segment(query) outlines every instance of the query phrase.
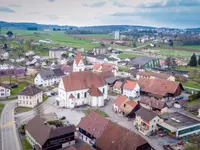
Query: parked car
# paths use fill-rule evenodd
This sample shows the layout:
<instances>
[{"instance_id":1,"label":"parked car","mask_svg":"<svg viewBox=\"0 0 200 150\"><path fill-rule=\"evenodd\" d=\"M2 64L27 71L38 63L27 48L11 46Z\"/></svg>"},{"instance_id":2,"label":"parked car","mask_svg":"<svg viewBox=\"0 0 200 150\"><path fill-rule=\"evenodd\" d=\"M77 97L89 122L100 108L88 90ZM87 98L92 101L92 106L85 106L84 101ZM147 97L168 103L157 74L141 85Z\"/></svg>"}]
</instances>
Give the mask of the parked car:
<instances>
[{"instance_id":1,"label":"parked car","mask_svg":"<svg viewBox=\"0 0 200 150\"><path fill-rule=\"evenodd\" d=\"M61 120L65 120L67 118L64 116L59 119Z\"/></svg>"}]
</instances>

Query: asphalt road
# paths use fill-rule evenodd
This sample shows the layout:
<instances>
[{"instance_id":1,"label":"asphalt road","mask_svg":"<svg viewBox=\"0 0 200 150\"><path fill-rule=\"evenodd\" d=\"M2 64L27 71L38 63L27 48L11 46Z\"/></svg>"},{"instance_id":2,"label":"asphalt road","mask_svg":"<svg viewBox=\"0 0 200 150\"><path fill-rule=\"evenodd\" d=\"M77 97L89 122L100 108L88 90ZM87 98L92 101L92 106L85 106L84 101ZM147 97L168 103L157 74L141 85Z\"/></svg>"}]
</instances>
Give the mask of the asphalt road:
<instances>
[{"instance_id":1,"label":"asphalt road","mask_svg":"<svg viewBox=\"0 0 200 150\"><path fill-rule=\"evenodd\" d=\"M21 144L16 127L14 119L14 110L16 105L16 101L14 101L5 105L5 106L2 112L1 121L0 123L1 127L1 134L2 146L2 150L21 150Z\"/></svg>"}]
</instances>

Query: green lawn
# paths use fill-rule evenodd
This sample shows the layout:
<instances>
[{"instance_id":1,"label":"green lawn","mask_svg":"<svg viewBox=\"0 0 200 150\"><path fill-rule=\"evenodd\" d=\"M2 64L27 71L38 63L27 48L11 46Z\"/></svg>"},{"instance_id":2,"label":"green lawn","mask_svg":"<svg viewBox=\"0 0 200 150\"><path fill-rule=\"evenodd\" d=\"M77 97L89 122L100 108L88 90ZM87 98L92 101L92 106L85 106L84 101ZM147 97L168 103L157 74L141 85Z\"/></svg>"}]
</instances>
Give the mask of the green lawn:
<instances>
[{"instance_id":1,"label":"green lawn","mask_svg":"<svg viewBox=\"0 0 200 150\"><path fill-rule=\"evenodd\" d=\"M44 96L43 98L43 102L47 100L48 98L48 96Z\"/></svg>"},{"instance_id":2,"label":"green lawn","mask_svg":"<svg viewBox=\"0 0 200 150\"><path fill-rule=\"evenodd\" d=\"M200 99L196 99L198 100L189 101L188 100L187 105L195 105L200 104Z\"/></svg>"},{"instance_id":3,"label":"green lawn","mask_svg":"<svg viewBox=\"0 0 200 150\"><path fill-rule=\"evenodd\" d=\"M19 107L18 106L15 110L16 113L19 113L26 112L31 110L31 108Z\"/></svg>"},{"instance_id":4,"label":"green lawn","mask_svg":"<svg viewBox=\"0 0 200 150\"><path fill-rule=\"evenodd\" d=\"M24 89L24 88L29 86L29 84L27 83L18 83L18 87L17 88L13 88L11 89L11 93L12 97L14 95L16 95Z\"/></svg>"},{"instance_id":5,"label":"green lawn","mask_svg":"<svg viewBox=\"0 0 200 150\"><path fill-rule=\"evenodd\" d=\"M195 88L200 89L200 84L194 81L190 80L186 81L188 82L182 82L182 85L185 86L192 88Z\"/></svg>"},{"instance_id":6,"label":"green lawn","mask_svg":"<svg viewBox=\"0 0 200 150\"><path fill-rule=\"evenodd\" d=\"M25 150L32 150L32 147L26 139L25 138L21 140L22 145L22 149Z\"/></svg>"},{"instance_id":7,"label":"green lawn","mask_svg":"<svg viewBox=\"0 0 200 150\"><path fill-rule=\"evenodd\" d=\"M122 53L118 56L122 59L130 58L128 59L130 59L138 57L137 56L131 53Z\"/></svg>"},{"instance_id":8,"label":"green lawn","mask_svg":"<svg viewBox=\"0 0 200 150\"><path fill-rule=\"evenodd\" d=\"M175 46L175 48L182 48L189 49L200 50L200 45L192 45L190 46Z\"/></svg>"},{"instance_id":9,"label":"green lawn","mask_svg":"<svg viewBox=\"0 0 200 150\"><path fill-rule=\"evenodd\" d=\"M177 66L176 69L178 70L191 71L195 70L200 71L200 66L195 67L191 67L187 66L186 67L182 66Z\"/></svg>"},{"instance_id":10,"label":"green lawn","mask_svg":"<svg viewBox=\"0 0 200 150\"><path fill-rule=\"evenodd\" d=\"M89 114L88 113L93 111L104 117L109 117L109 115L102 111L98 109L94 109L88 108L90 109L86 109L83 111L85 114Z\"/></svg>"},{"instance_id":11,"label":"green lawn","mask_svg":"<svg viewBox=\"0 0 200 150\"><path fill-rule=\"evenodd\" d=\"M194 52L190 52L182 51L174 50L166 48L153 48L153 50L160 50L159 54L167 56L182 57L188 57L192 55L193 53Z\"/></svg>"},{"instance_id":12,"label":"green lawn","mask_svg":"<svg viewBox=\"0 0 200 150\"><path fill-rule=\"evenodd\" d=\"M4 107L4 104L0 104L0 115Z\"/></svg>"},{"instance_id":13,"label":"green lawn","mask_svg":"<svg viewBox=\"0 0 200 150\"><path fill-rule=\"evenodd\" d=\"M129 68L127 67L121 67L120 66L119 71L128 72L129 70Z\"/></svg>"}]
</instances>

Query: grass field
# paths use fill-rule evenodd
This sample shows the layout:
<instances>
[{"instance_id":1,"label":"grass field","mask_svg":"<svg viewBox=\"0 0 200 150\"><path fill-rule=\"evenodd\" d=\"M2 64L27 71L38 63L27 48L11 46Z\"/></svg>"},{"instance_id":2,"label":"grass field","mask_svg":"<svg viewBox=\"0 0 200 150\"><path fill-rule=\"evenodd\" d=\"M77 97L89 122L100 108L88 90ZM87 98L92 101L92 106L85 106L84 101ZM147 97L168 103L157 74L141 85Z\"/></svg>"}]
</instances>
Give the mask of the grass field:
<instances>
[{"instance_id":1,"label":"grass field","mask_svg":"<svg viewBox=\"0 0 200 150\"><path fill-rule=\"evenodd\" d=\"M22 149L25 150L32 150L32 147L25 138L21 140L22 145Z\"/></svg>"},{"instance_id":2,"label":"grass field","mask_svg":"<svg viewBox=\"0 0 200 150\"><path fill-rule=\"evenodd\" d=\"M0 104L0 115L4 107L4 104Z\"/></svg>"},{"instance_id":3,"label":"grass field","mask_svg":"<svg viewBox=\"0 0 200 150\"><path fill-rule=\"evenodd\" d=\"M121 67L120 66L119 71L126 72L130 71L129 70L129 68L127 67Z\"/></svg>"},{"instance_id":4,"label":"grass field","mask_svg":"<svg viewBox=\"0 0 200 150\"><path fill-rule=\"evenodd\" d=\"M199 83L192 80L188 80L187 82L182 82L182 85L185 86L192 88L200 89L200 84Z\"/></svg>"},{"instance_id":5,"label":"grass field","mask_svg":"<svg viewBox=\"0 0 200 150\"><path fill-rule=\"evenodd\" d=\"M175 50L164 48L153 48L153 50L159 50L160 51L159 54L167 56L170 56L179 57L177 56L182 57L188 57L192 55L194 53L192 52L181 51Z\"/></svg>"},{"instance_id":6,"label":"grass field","mask_svg":"<svg viewBox=\"0 0 200 150\"><path fill-rule=\"evenodd\" d=\"M89 109L91 108L83 110L84 113L87 114L90 112L94 111L95 112L100 115L104 117L109 117L109 115L102 111L98 109Z\"/></svg>"},{"instance_id":7,"label":"grass field","mask_svg":"<svg viewBox=\"0 0 200 150\"><path fill-rule=\"evenodd\" d=\"M31 109L32 108L19 107L18 107L15 109L16 113L20 113L30 111Z\"/></svg>"},{"instance_id":8,"label":"grass field","mask_svg":"<svg viewBox=\"0 0 200 150\"><path fill-rule=\"evenodd\" d=\"M175 48L181 48L190 49L199 50L200 52L200 45L194 45L190 46L175 46Z\"/></svg>"},{"instance_id":9,"label":"grass field","mask_svg":"<svg viewBox=\"0 0 200 150\"><path fill-rule=\"evenodd\" d=\"M200 71L200 66L195 67L191 67L187 66L188 67L181 66L177 66L176 69L177 70L190 71L191 71L195 70Z\"/></svg>"},{"instance_id":10,"label":"grass field","mask_svg":"<svg viewBox=\"0 0 200 150\"><path fill-rule=\"evenodd\" d=\"M122 53L118 56L122 59L130 58L131 59L132 58L136 58L137 56L131 53Z\"/></svg>"}]
</instances>

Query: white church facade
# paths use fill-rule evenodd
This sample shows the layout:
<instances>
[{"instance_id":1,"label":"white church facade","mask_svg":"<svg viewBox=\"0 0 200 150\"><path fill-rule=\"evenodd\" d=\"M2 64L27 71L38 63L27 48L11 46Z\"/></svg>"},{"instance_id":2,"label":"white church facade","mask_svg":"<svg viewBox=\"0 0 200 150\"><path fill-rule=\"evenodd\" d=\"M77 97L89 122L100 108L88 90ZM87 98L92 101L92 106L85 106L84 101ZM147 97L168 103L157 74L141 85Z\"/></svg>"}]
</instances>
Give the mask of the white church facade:
<instances>
[{"instance_id":1,"label":"white church facade","mask_svg":"<svg viewBox=\"0 0 200 150\"><path fill-rule=\"evenodd\" d=\"M57 105L60 107L70 108L74 108L78 106L87 105L89 105L93 107L99 107L104 106L104 102L108 95L108 87L103 77L99 75L92 72L87 71L83 71L81 72L74 72L69 75L62 78L59 84L58 90Z\"/></svg>"},{"instance_id":2,"label":"white church facade","mask_svg":"<svg viewBox=\"0 0 200 150\"><path fill-rule=\"evenodd\" d=\"M85 70L85 66L80 52L77 52L76 56L73 63L73 72L80 72Z\"/></svg>"}]
</instances>

